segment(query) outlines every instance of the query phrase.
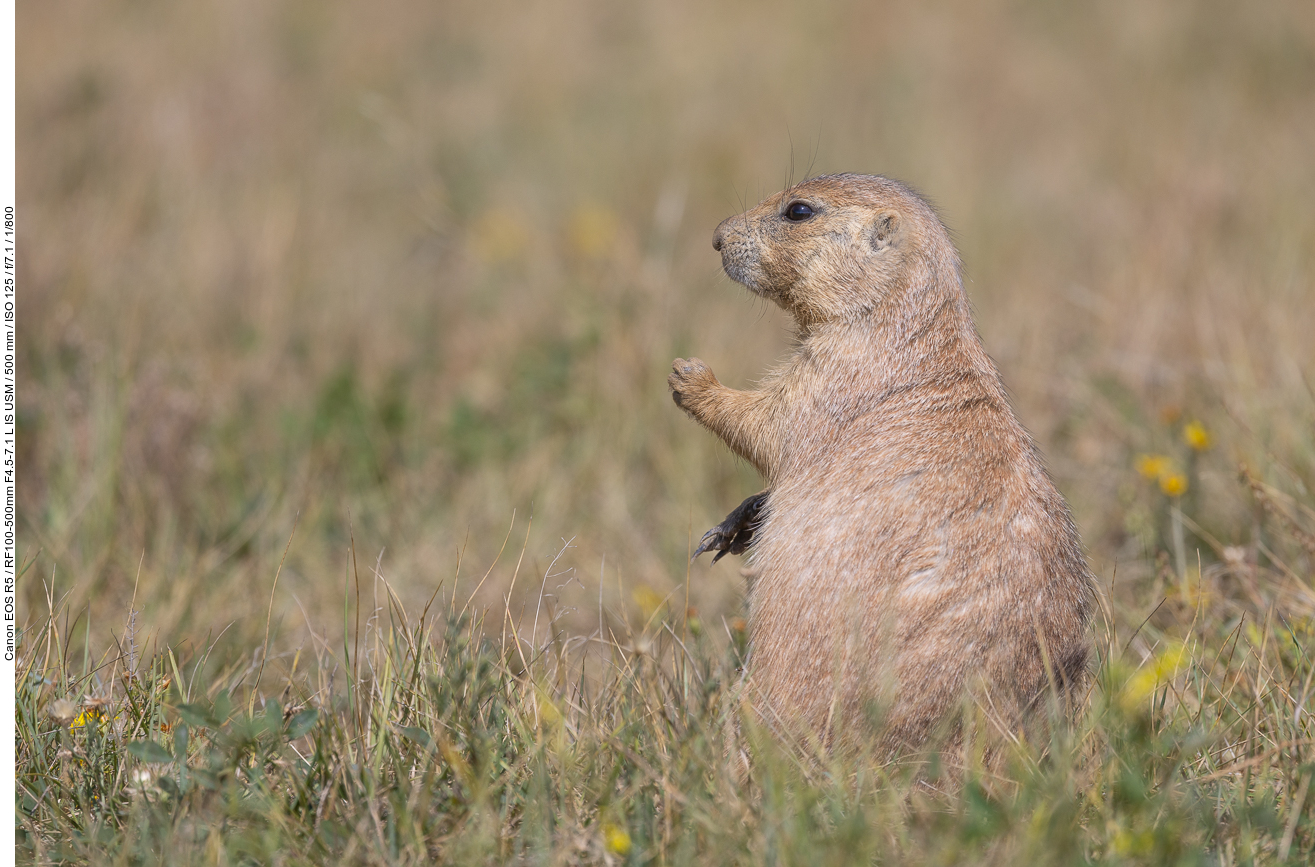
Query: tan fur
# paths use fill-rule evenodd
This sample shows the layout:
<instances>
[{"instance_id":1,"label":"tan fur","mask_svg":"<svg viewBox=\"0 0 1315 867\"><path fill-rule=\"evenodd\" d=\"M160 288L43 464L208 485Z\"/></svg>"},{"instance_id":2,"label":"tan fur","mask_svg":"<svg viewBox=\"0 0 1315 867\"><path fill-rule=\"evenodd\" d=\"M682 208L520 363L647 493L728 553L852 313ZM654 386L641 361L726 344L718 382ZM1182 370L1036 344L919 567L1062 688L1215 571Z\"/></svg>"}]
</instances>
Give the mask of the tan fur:
<instances>
[{"instance_id":1,"label":"tan fur","mask_svg":"<svg viewBox=\"0 0 1315 867\"><path fill-rule=\"evenodd\" d=\"M713 238L728 275L794 314L799 344L787 363L750 392L725 388L700 359L676 360L669 382L676 403L758 469L771 487L750 554L750 673L768 714L829 741L861 728L868 707L881 708L880 742L892 751L920 746L972 696L1000 729L1015 729L1042 713L1049 690L1070 695L1085 682L1094 584L1067 506L1047 475L1035 445L1011 410L999 375L975 332L955 250L940 219L922 199L897 182L874 176L840 175L807 180L720 224ZM785 211L794 202L808 203L816 214L802 223L786 220Z\"/></svg>"}]
</instances>

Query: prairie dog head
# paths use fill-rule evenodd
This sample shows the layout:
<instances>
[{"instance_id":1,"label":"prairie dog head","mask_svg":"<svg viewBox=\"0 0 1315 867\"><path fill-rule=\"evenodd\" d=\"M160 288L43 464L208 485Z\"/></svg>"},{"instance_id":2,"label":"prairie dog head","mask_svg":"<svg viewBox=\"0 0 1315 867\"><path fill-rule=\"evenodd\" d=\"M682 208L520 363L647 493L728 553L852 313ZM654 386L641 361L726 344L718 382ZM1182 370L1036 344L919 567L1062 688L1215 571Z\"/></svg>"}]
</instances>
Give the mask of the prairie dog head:
<instances>
[{"instance_id":1,"label":"prairie dog head","mask_svg":"<svg viewBox=\"0 0 1315 867\"><path fill-rule=\"evenodd\" d=\"M937 274L945 265L957 270L957 258L943 225L927 203L900 183L878 176L843 174L810 179L774 195L747 212L723 221L714 232L713 247L722 254L723 268L729 277L792 313L802 326L859 318L892 301L902 301L911 288L935 286Z\"/></svg>"}]
</instances>

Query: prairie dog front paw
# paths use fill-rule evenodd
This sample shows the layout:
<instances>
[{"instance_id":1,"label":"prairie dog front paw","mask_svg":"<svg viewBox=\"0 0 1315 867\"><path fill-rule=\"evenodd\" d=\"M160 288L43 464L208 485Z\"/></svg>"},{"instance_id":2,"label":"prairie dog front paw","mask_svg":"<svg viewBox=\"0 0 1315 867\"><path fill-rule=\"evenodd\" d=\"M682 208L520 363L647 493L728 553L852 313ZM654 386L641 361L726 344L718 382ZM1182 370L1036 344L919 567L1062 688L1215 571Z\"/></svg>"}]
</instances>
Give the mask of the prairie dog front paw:
<instances>
[{"instance_id":1,"label":"prairie dog front paw","mask_svg":"<svg viewBox=\"0 0 1315 867\"><path fill-rule=\"evenodd\" d=\"M668 383L674 403L688 412L696 412L700 399L712 391L721 388L721 385L707 364L698 358L684 359L677 358L673 363L673 371L668 377Z\"/></svg>"}]
</instances>

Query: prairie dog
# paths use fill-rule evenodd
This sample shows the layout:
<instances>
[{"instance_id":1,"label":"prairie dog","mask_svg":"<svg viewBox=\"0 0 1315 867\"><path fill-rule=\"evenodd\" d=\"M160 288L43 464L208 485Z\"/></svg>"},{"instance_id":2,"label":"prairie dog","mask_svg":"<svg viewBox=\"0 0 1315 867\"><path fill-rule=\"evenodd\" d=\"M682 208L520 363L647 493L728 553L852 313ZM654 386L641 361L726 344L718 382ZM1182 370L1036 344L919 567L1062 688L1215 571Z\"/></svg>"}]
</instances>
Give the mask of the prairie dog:
<instances>
[{"instance_id":1,"label":"prairie dog","mask_svg":"<svg viewBox=\"0 0 1315 867\"><path fill-rule=\"evenodd\" d=\"M1048 690L1069 697L1085 684L1094 583L1067 505L1052 483L1035 446L1008 403L998 371L982 347L961 282L959 258L946 229L928 203L903 185L882 177L845 174L809 179L718 225L713 241L728 276L794 315L798 346L755 390L730 390L697 358L675 360L668 382L675 403L761 472L769 486L764 499L746 501L702 546L738 553L749 543L749 673L766 715L830 742L859 731L870 706L879 710L878 742L891 752L923 746L942 724L951 726L965 696L975 699L997 729L1011 732L1042 712Z\"/></svg>"}]
</instances>

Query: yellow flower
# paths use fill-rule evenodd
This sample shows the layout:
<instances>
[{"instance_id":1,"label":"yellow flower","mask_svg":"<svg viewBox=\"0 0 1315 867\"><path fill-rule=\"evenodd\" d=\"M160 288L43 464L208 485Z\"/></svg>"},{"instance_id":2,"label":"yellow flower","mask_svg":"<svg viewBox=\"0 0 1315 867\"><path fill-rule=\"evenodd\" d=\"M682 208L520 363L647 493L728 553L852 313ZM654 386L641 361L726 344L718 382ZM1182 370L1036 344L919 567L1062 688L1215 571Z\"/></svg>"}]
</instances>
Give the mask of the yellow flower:
<instances>
[{"instance_id":1,"label":"yellow flower","mask_svg":"<svg viewBox=\"0 0 1315 867\"><path fill-rule=\"evenodd\" d=\"M1212 437L1200 422L1194 420L1185 425L1182 431L1182 437L1185 443L1195 451L1202 452L1212 447Z\"/></svg>"},{"instance_id":2,"label":"yellow flower","mask_svg":"<svg viewBox=\"0 0 1315 867\"><path fill-rule=\"evenodd\" d=\"M1213 598L1211 587L1205 584L1199 571L1194 566L1188 568L1182 578L1180 585L1180 592L1183 603L1192 607L1209 605Z\"/></svg>"},{"instance_id":3,"label":"yellow flower","mask_svg":"<svg viewBox=\"0 0 1315 867\"><path fill-rule=\"evenodd\" d=\"M627 832L622 828L607 822L603 827L604 841L607 849L616 854L624 856L628 853L631 847L631 840Z\"/></svg>"},{"instance_id":4,"label":"yellow flower","mask_svg":"<svg viewBox=\"0 0 1315 867\"><path fill-rule=\"evenodd\" d=\"M98 709L93 707L89 707L79 712L72 724L72 728L79 728L84 727L90 723L99 723L102 718L102 712Z\"/></svg>"},{"instance_id":5,"label":"yellow flower","mask_svg":"<svg viewBox=\"0 0 1315 867\"><path fill-rule=\"evenodd\" d=\"M563 719L561 710L553 700L549 688L542 684L536 684L536 690L537 706L540 723L545 729L552 729L559 725Z\"/></svg>"},{"instance_id":6,"label":"yellow flower","mask_svg":"<svg viewBox=\"0 0 1315 867\"><path fill-rule=\"evenodd\" d=\"M1151 662L1138 671L1128 680L1123 693L1122 702L1125 708L1133 709L1152 695L1161 682L1171 679L1190 659L1189 649L1185 643L1172 641Z\"/></svg>"},{"instance_id":7,"label":"yellow flower","mask_svg":"<svg viewBox=\"0 0 1315 867\"><path fill-rule=\"evenodd\" d=\"M1127 856L1148 854L1154 851L1154 836L1151 831L1145 830L1135 833L1121 827L1112 838L1112 846L1117 854Z\"/></svg>"},{"instance_id":8,"label":"yellow flower","mask_svg":"<svg viewBox=\"0 0 1315 867\"><path fill-rule=\"evenodd\" d=\"M1175 472L1169 472L1159 477L1159 486L1162 492L1168 496L1176 498L1182 496L1186 491L1188 487L1188 480L1183 474Z\"/></svg>"},{"instance_id":9,"label":"yellow flower","mask_svg":"<svg viewBox=\"0 0 1315 867\"><path fill-rule=\"evenodd\" d=\"M652 588L647 585L641 584L632 591L632 597L639 607L646 622L652 619L665 605L665 598Z\"/></svg>"},{"instance_id":10,"label":"yellow flower","mask_svg":"<svg viewBox=\"0 0 1315 867\"><path fill-rule=\"evenodd\" d=\"M515 261L523 257L529 243L529 235L521 220L512 212L500 210L493 210L484 214L474 226L472 241L476 255L485 263L497 263Z\"/></svg>"},{"instance_id":11,"label":"yellow flower","mask_svg":"<svg viewBox=\"0 0 1315 867\"><path fill-rule=\"evenodd\" d=\"M1136 467L1138 473L1148 480L1155 481L1172 471L1172 462L1169 457L1159 454L1143 454L1137 458Z\"/></svg>"},{"instance_id":12,"label":"yellow flower","mask_svg":"<svg viewBox=\"0 0 1315 867\"><path fill-rule=\"evenodd\" d=\"M1259 648L1265 643L1265 635L1256 627L1254 623L1247 623L1245 631L1249 641L1254 647Z\"/></svg>"},{"instance_id":13,"label":"yellow flower","mask_svg":"<svg viewBox=\"0 0 1315 867\"><path fill-rule=\"evenodd\" d=\"M1137 472L1148 480L1157 482L1160 489L1165 495L1176 498L1182 496L1188 488L1188 478L1178 471L1170 457L1160 454L1141 454L1136 461Z\"/></svg>"},{"instance_id":14,"label":"yellow flower","mask_svg":"<svg viewBox=\"0 0 1315 867\"><path fill-rule=\"evenodd\" d=\"M606 207L596 204L589 204L577 208L569 223L567 231L568 239L572 252L583 258L595 260L604 258L611 252L618 233L618 221L616 215Z\"/></svg>"}]
</instances>

